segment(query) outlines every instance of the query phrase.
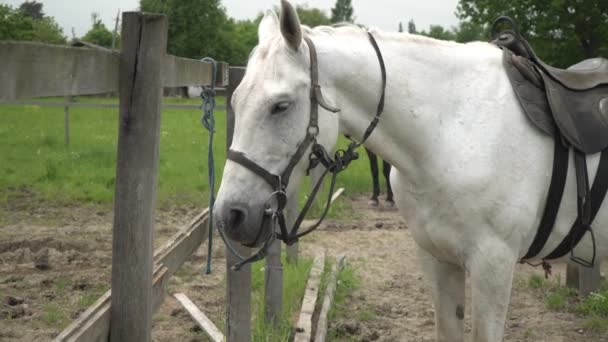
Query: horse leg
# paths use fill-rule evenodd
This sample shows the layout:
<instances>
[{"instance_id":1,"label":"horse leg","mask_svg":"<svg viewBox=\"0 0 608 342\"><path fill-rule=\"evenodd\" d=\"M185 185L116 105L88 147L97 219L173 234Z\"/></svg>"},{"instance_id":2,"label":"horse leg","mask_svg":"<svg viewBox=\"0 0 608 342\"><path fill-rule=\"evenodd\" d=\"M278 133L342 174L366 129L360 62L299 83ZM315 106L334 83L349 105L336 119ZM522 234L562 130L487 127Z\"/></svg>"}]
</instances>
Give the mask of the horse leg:
<instances>
[{"instance_id":1,"label":"horse leg","mask_svg":"<svg viewBox=\"0 0 608 342\"><path fill-rule=\"evenodd\" d=\"M467 268L470 272L470 280L472 292L472 309L473 341L502 341L507 312L510 298L514 269L517 257L504 243L492 239L491 242L481 245L467 262Z\"/></svg>"},{"instance_id":2,"label":"horse leg","mask_svg":"<svg viewBox=\"0 0 608 342\"><path fill-rule=\"evenodd\" d=\"M391 166L387 161L383 160L383 174L386 182L387 192L386 199L386 203L388 207L394 207L394 202L392 189L390 181L390 176Z\"/></svg>"},{"instance_id":3,"label":"horse leg","mask_svg":"<svg viewBox=\"0 0 608 342\"><path fill-rule=\"evenodd\" d=\"M456 342L460 342L464 340L464 322L465 282L465 270L458 265L447 263L439 260L421 248L419 246L418 251L418 257L423 274L431 289L432 297L434 303L437 341L441 342L445 341Z\"/></svg>"},{"instance_id":4,"label":"horse leg","mask_svg":"<svg viewBox=\"0 0 608 342\"><path fill-rule=\"evenodd\" d=\"M369 158L372 177L373 185L373 191L372 196L368 204L371 206L379 206L378 198L380 191L378 171L378 165L377 156L372 152L366 148L365 150Z\"/></svg>"}]
</instances>

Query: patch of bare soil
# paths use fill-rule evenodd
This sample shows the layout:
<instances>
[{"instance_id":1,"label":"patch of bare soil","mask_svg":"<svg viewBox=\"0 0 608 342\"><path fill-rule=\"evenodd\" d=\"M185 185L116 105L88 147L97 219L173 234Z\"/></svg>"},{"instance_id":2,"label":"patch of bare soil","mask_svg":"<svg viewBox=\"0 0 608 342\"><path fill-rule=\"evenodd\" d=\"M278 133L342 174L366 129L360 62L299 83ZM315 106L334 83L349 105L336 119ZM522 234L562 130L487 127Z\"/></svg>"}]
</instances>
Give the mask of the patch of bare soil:
<instances>
[{"instance_id":1,"label":"patch of bare soil","mask_svg":"<svg viewBox=\"0 0 608 342\"><path fill-rule=\"evenodd\" d=\"M23 205L0 209L3 216L0 225L0 341L49 341L108 289L110 282L112 212L94 207L55 207ZM354 266L361 280L361 287L347 299L348 315L330 323L344 341L434 341L434 314L430 297L416 263L414 244L405 225L395 210L369 209L365 199L356 197L353 201L358 217L349 221L327 221L321 229L306 238L300 247L304 254L311 255L324 248L332 256L345 254L349 263ZM517 272L505 336L505 341L608 341L608 336L597 336L582 327L582 318L570 313L548 311L539 295L525 285L530 274L543 272L527 266L519 266ZM214 271L211 275L203 275L207 248L206 244L171 278L168 293L184 292L222 329L225 312L224 305L224 249L216 238L212 254ZM174 298L167 296L161 309L154 319L153 341L208 341L203 333L198 329ZM155 244L159 245L191 220L200 210L193 207L163 208L157 212ZM565 279L564 268L555 266L554 273L561 273L561 280ZM469 311L465 323L470 331Z\"/></svg>"}]
</instances>

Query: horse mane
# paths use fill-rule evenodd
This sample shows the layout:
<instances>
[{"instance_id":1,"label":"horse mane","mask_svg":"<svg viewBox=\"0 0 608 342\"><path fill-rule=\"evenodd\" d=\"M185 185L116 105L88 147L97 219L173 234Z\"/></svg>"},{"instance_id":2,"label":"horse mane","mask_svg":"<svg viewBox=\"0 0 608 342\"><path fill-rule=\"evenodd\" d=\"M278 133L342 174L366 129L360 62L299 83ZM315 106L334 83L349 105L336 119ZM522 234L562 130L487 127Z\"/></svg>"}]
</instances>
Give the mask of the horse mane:
<instances>
[{"instance_id":1,"label":"horse mane","mask_svg":"<svg viewBox=\"0 0 608 342\"><path fill-rule=\"evenodd\" d=\"M434 38L406 32L400 32L384 31L377 28L369 28L363 25L345 22L341 22L327 26L323 25L312 28L306 25L302 25L303 32L308 35L313 37L316 35L327 35L334 36L338 34L355 34L359 35L369 31L385 39L394 41L413 42L425 44L444 45L460 44L455 42L436 39Z\"/></svg>"}]
</instances>

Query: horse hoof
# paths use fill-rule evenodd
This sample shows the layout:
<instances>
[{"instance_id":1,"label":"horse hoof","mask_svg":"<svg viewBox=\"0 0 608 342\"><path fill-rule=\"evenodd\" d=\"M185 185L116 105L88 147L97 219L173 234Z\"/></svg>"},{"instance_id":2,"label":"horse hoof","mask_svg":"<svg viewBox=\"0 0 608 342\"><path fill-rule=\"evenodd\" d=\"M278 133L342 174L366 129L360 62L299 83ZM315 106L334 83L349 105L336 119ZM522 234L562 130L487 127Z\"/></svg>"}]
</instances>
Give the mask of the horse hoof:
<instances>
[{"instance_id":1,"label":"horse hoof","mask_svg":"<svg viewBox=\"0 0 608 342\"><path fill-rule=\"evenodd\" d=\"M372 199L368 201L368 206L373 207L378 207L379 205L379 201L376 199Z\"/></svg>"},{"instance_id":2,"label":"horse hoof","mask_svg":"<svg viewBox=\"0 0 608 342\"><path fill-rule=\"evenodd\" d=\"M384 206L386 209L391 210L396 208L395 203L394 201L385 201Z\"/></svg>"}]
</instances>

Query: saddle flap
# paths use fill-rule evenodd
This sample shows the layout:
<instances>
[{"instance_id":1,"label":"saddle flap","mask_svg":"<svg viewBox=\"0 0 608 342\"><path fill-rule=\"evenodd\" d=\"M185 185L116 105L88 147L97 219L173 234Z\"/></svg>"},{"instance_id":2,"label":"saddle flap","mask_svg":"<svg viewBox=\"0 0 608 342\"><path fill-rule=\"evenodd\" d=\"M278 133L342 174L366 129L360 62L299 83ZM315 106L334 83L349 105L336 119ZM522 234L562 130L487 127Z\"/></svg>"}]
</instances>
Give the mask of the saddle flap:
<instances>
[{"instance_id":1,"label":"saddle flap","mask_svg":"<svg viewBox=\"0 0 608 342\"><path fill-rule=\"evenodd\" d=\"M517 56L508 49L503 49L503 64L510 80L512 87L527 118L537 127L542 131L550 135L554 136L556 127L554 122L542 82L542 78L534 66L528 59Z\"/></svg>"},{"instance_id":2,"label":"saddle flap","mask_svg":"<svg viewBox=\"0 0 608 342\"><path fill-rule=\"evenodd\" d=\"M608 147L608 84L598 86L592 89L583 91L578 91L567 88L543 72L541 72L545 85L546 92L553 115L556 124L562 134L571 145L580 151L589 154L597 153Z\"/></svg>"},{"instance_id":3,"label":"saddle flap","mask_svg":"<svg viewBox=\"0 0 608 342\"><path fill-rule=\"evenodd\" d=\"M539 60L539 64L550 77L565 87L574 90L588 90L599 86L608 84L608 60L604 58L591 58L578 63L566 69L560 69L550 66Z\"/></svg>"}]
</instances>

